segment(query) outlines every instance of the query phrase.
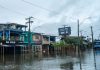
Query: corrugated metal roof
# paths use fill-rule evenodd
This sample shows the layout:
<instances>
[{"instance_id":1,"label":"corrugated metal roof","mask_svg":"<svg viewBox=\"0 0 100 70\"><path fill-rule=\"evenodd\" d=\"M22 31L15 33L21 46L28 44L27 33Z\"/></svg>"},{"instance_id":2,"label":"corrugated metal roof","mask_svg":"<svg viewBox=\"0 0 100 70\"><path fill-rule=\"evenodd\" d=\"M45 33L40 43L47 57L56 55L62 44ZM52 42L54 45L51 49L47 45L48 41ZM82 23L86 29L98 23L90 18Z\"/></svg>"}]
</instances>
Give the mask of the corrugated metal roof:
<instances>
[{"instance_id":1,"label":"corrugated metal roof","mask_svg":"<svg viewBox=\"0 0 100 70\"><path fill-rule=\"evenodd\" d=\"M28 26L16 23L0 23L0 25L16 25L26 27Z\"/></svg>"}]
</instances>

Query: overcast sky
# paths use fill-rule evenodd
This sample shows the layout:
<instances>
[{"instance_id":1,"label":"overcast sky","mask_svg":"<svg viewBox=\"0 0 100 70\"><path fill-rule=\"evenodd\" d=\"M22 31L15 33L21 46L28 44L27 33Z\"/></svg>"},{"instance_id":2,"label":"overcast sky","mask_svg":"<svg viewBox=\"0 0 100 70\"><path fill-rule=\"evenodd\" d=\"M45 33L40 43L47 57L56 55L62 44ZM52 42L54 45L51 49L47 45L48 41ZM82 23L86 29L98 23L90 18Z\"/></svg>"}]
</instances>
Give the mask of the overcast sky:
<instances>
[{"instance_id":1,"label":"overcast sky","mask_svg":"<svg viewBox=\"0 0 100 70\"><path fill-rule=\"evenodd\" d=\"M0 0L0 23L15 22L13 23L25 24L26 20L24 19L30 16L33 16L34 18L34 22L31 26L31 30L36 32L40 32L50 34L57 34L55 35L59 34L56 32L58 32L58 28L65 24L71 27L72 29L71 28L72 32L72 35L77 35L77 19L81 20L80 21L80 30L84 30L83 33L83 35L87 36L88 34L90 37L91 32L90 34L90 27L92 24L94 32L96 39L99 36L100 32L100 27L99 29L100 23L100 4L99 6L100 0ZM88 19L85 19L89 17L92 17Z\"/></svg>"}]
</instances>

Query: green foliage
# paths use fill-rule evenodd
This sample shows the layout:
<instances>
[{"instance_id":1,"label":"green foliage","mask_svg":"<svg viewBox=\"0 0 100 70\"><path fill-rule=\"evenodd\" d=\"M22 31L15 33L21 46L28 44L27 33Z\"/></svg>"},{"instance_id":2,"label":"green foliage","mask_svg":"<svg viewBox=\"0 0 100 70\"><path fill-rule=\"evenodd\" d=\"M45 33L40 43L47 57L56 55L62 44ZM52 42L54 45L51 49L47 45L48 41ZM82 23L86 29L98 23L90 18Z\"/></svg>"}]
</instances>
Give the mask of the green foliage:
<instances>
[{"instance_id":1,"label":"green foliage","mask_svg":"<svg viewBox=\"0 0 100 70\"><path fill-rule=\"evenodd\" d=\"M60 47L65 46L65 45L64 41L60 41L60 42L53 43L53 46L56 47Z\"/></svg>"},{"instance_id":2,"label":"green foliage","mask_svg":"<svg viewBox=\"0 0 100 70\"><path fill-rule=\"evenodd\" d=\"M72 45L73 43L74 45L78 44L78 38L74 37L76 38L66 37L68 38L64 39L65 43Z\"/></svg>"},{"instance_id":3,"label":"green foliage","mask_svg":"<svg viewBox=\"0 0 100 70\"><path fill-rule=\"evenodd\" d=\"M78 45L79 42L78 37L66 37L65 39L60 41L60 42L53 43L53 46L56 47L68 47L69 45L69 47L74 45ZM80 37L80 44L83 40L82 37L81 39Z\"/></svg>"}]
</instances>

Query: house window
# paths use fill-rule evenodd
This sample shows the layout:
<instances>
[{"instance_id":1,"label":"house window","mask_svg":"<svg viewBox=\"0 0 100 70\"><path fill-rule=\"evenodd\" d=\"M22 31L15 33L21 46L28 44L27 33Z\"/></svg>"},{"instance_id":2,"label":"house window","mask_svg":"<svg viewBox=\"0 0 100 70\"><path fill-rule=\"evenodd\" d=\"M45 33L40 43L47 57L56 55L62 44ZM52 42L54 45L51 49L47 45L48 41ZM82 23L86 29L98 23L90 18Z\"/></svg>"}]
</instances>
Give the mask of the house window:
<instances>
[{"instance_id":1,"label":"house window","mask_svg":"<svg viewBox=\"0 0 100 70\"><path fill-rule=\"evenodd\" d=\"M0 30L4 29L2 28L4 27L0 26Z\"/></svg>"},{"instance_id":2,"label":"house window","mask_svg":"<svg viewBox=\"0 0 100 70\"><path fill-rule=\"evenodd\" d=\"M11 29L15 29L16 28L15 25L11 25Z\"/></svg>"},{"instance_id":3,"label":"house window","mask_svg":"<svg viewBox=\"0 0 100 70\"><path fill-rule=\"evenodd\" d=\"M45 42L46 41L49 41L49 38L48 37L44 37Z\"/></svg>"},{"instance_id":4,"label":"house window","mask_svg":"<svg viewBox=\"0 0 100 70\"><path fill-rule=\"evenodd\" d=\"M35 39L39 39L39 36L37 35L36 34Z\"/></svg>"},{"instance_id":5,"label":"house window","mask_svg":"<svg viewBox=\"0 0 100 70\"><path fill-rule=\"evenodd\" d=\"M40 36L38 35L33 35L33 41L39 41L40 40Z\"/></svg>"}]
</instances>

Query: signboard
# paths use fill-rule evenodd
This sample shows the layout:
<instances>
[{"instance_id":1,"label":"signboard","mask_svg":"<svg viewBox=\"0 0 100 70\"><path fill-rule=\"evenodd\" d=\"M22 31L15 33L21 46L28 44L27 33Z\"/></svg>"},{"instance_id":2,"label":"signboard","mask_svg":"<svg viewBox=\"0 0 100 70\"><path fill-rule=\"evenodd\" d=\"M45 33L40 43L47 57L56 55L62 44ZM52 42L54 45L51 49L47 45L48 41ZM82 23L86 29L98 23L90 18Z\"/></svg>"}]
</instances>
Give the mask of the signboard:
<instances>
[{"instance_id":1,"label":"signboard","mask_svg":"<svg viewBox=\"0 0 100 70\"><path fill-rule=\"evenodd\" d=\"M71 27L65 27L61 28L58 28L59 35L70 35L71 33Z\"/></svg>"}]
</instances>

